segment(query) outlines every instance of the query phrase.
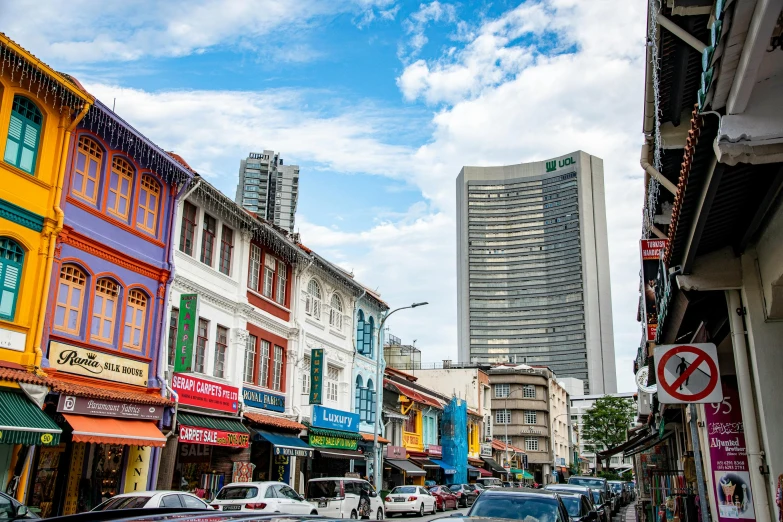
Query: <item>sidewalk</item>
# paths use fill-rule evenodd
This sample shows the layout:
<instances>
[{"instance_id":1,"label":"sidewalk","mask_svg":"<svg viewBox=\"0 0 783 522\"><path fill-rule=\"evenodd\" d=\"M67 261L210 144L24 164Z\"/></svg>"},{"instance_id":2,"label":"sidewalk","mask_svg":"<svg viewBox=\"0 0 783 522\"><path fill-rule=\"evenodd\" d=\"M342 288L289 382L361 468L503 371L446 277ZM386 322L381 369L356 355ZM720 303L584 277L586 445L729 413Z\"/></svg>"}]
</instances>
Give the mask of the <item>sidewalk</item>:
<instances>
[{"instance_id":1,"label":"sidewalk","mask_svg":"<svg viewBox=\"0 0 783 522\"><path fill-rule=\"evenodd\" d=\"M623 507L624 511L620 513L620 522L636 522L636 500L630 504L624 508Z\"/></svg>"}]
</instances>

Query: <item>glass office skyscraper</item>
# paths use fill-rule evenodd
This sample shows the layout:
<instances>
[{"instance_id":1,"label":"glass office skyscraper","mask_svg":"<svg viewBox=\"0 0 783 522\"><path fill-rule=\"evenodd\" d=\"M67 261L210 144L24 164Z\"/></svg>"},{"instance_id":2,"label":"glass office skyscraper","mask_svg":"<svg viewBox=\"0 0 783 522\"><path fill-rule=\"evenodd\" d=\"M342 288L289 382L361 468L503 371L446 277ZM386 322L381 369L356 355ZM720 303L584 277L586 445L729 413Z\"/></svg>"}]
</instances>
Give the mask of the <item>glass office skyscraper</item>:
<instances>
[{"instance_id":1,"label":"glass office skyscraper","mask_svg":"<svg viewBox=\"0 0 783 522\"><path fill-rule=\"evenodd\" d=\"M283 165L283 160L275 151L266 150L262 153L250 153L246 159L241 160L239 174L239 178L235 200L241 206L291 233L294 233L295 215L298 199L299 166L295 165Z\"/></svg>"},{"instance_id":2,"label":"glass office skyscraper","mask_svg":"<svg viewBox=\"0 0 783 522\"><path fill-rule=\"evenodd\" d=\"M457 235L459 354L461 362L515 362L549 367L560 377L573 377L585 380L585 393L611 393L616 391L616 384L602 160L580 151L546 161L495 167L463 167L457 179Z\"/></svg>"}]
</instances>

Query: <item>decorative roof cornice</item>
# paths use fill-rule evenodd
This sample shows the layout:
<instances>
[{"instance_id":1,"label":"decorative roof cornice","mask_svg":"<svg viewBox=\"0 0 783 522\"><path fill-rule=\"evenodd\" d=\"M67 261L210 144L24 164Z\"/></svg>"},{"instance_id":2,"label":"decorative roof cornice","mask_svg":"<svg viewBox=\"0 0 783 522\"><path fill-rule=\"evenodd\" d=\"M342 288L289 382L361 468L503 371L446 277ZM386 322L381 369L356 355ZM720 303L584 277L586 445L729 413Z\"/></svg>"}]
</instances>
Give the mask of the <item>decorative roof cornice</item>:
<instances>
[{"instance_id":1,"label":"decorative roof cornice","mask_svg":"<svg viewBox=\"0 0 783 522\"><path fill-rule=\"evenodd\" d=\"M233 300L219 293L213 291L181 275L176 274L173 283L174 288L183 292L190 293L197 293L199 297L204 299L226 312L231 314L246 313L249 306L245 303Z\"/></svg>"},{"instance_id":2,"label":"decorative roof cornice","mask_svg":"<svg viewBox=\"0 0 783 522\"><path fill-rule=\"evenodd\" d=\"M39 232L43 231L44 217L16 205L10 202L0 199L0 217L18 224L34 231Z\"/></svg>"}]
</instances>

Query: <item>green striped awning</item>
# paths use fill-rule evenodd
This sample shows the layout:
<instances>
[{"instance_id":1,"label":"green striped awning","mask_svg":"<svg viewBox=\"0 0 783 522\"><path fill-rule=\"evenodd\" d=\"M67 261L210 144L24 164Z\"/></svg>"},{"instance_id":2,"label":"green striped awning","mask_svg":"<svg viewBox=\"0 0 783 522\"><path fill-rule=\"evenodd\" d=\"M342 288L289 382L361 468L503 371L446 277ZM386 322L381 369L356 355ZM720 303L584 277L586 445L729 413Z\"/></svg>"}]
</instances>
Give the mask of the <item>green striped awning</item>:
<instances>
[{"instance_id":1,"label":"green striped awning","mask_svg":"<svg viewBox=\"0 0 783 522\"><path fill-rule=\"evenodd\" d=\"M216 417L179 412L177 418L178 424L204 428L231 432L250 433L248 429L239 419L235 420L222 417Z\"/></svg>"},{"instance_id":2,"label":"green striped awning","mask_svg":"<svg viewBox=\"0 0 783 522\"><path fill-rule=\"evenodd\" d=\"M360 433L349 432L330 429L312 427L311 425L307 425L307 428L310 433L315 435L331 437L337 437L350 440L362 440L362 437Z\"/></svg>"},{"instance_id":3,"label":"green striped awning","mask_svg":"<svg viewBox=\"0 0 783 522\"><path fill-rule=\"evenodd\" d=\"M62 431L44 412L20 393L0 390L0 443L9 444L40 445L50 446L59 444Z\"/></svg>"}]
</instances>

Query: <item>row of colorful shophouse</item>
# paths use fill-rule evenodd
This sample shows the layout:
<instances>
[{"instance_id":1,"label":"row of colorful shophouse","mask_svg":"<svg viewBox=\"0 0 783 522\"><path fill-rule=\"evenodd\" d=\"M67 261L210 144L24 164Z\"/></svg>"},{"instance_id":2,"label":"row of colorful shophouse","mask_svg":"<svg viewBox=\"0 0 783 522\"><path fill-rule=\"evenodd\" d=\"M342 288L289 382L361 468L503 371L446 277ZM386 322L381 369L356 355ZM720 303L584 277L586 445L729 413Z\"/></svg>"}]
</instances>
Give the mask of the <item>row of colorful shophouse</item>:
<instances>
[{"instance_id":1,"label":"row of colorful shophouse","mask_svg":"<svg viewBox=\"0 0 783 522\"><path fill-rule=\"evenodd\" d=\"M638 490L637 521L642 522L675 518L685 522L738 519L768 522L783 517L783 403L780 392L780 377L783 372L781 284L783 277L783 213L780 201L783 182L783 56L780 37L783 26L781 3L707 1L693 8L669 4L649 7L647 76L642 165L645 171L644 224L641 243L642 275L639 319L644 329L634 368L639 388L639 419L625 443L602 453L604 458L620 453L634 458Z\"/></svg>"},{"instance_id":2,"label":"row of colorful shophouse","mask_svg":"<svg viewBox=\"0 0 783 522\"><path fill-rule=\"evenodd\" d=\"M245 211L202 178L179 156L161 149L87 92L74 78L54 71L0 33L0 133L5 137L0 165L0 425L0 486L43 517L84 511L119 493L151 489L189 490L209 499L225 483L243 480L282 480L303 492L308 478L351 473L370 478L375 484L432 480L464 481L488 472L481 454L482 418L469 413L463 401L420 391L415 383L386 369L379 380L377 362L382 359L383 333L378 327L389 308L380 296L279 228ZM400 424L400 432L391 438L385 423ZM383 415L375 414L382 392Z\"/></svg>"}]
</instances>

